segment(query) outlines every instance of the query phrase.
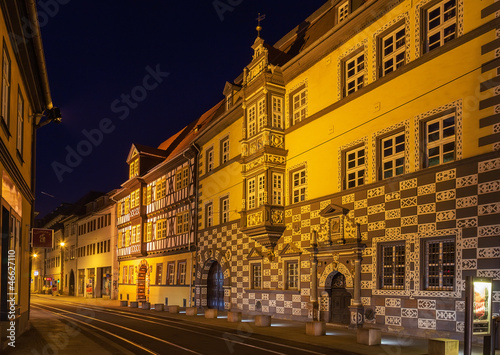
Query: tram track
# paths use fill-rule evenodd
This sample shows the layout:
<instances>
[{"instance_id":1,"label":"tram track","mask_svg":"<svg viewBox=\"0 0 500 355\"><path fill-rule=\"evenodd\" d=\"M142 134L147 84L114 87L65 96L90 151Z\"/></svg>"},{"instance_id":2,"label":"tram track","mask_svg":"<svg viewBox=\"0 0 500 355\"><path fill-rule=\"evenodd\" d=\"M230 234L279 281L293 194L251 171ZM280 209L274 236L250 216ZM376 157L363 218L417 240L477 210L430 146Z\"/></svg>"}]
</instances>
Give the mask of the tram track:
<instances>
[{"instance_id":1,"label":"tram track","mask_svg":"<svg viewBox=\"0 0 500 355\"><path fill-rule=\"evenodd\" d=\"M324 354L328 351L320 352L307 349L300 347L263 339L252 334L248 335L225 328L202 325L193 322L171 318L161 315L150 315L137 313L133 311L123 311L112 308L83 304L64 300L65 307L78 307L79 313L64 309L64 305L59 304L55 307L42 303L35 303L34 306L52 312L69 319L83 323L87 326L90 319L102 324L90 326L96 329L103 329L105 333L119 340L124 341L146 353L154 354L158 353L154 349L140 345L141 341L132 341L124 336L118 336L105 327L116 327L123 332L134 333L135 337L146 338L148 342L156 342L161 343L165 346L171 346L178 350L196 354L208 353L197 351L150 334L146 334L142 331L101 319L99 317L120 317L119 319L131 321L137 323L148 324L156 329L163 328L166 332L177 331L190 334L195 339L209 338L216 342L224 344L229 350L238 347L238 349L246 349L243 353L254 353L258 352L276 354L306 353L311 354ZM91 312L95 312L94 317L82 314L82 309Z\"/></svg>"}]
</instances>

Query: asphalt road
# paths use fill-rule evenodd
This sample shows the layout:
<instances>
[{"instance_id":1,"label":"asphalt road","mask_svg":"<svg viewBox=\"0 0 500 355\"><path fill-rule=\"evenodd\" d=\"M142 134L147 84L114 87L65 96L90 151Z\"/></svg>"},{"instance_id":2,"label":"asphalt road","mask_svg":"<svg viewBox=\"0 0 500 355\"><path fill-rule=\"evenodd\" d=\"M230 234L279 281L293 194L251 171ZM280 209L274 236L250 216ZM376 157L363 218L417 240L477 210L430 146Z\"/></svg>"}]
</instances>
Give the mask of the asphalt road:
<instances>
[{"instance_id":1,"label":"asphalt road","mask_svg":"<svg viewBox=\"0 0 500 355\"><path fill-rule=\"evenodd\" d=\"M146 314L125 308L91 306L72 302L57 302L56 300L36 298L32 300L32 308L41 314L46 313L47 317L56 317L69 324L76 324L82 331L77 336L84 335L92 339L95 334L100 334L99 344L104 348L109 349L113 353L117 353L116 349L126 349L134 354L265 354L355 354L326 348L315 345L295 342L285 338L276 338L253 333L251 323L242 323L236 330L216 327L171 317L166 314Z\"/></svg>"}]
</instances>

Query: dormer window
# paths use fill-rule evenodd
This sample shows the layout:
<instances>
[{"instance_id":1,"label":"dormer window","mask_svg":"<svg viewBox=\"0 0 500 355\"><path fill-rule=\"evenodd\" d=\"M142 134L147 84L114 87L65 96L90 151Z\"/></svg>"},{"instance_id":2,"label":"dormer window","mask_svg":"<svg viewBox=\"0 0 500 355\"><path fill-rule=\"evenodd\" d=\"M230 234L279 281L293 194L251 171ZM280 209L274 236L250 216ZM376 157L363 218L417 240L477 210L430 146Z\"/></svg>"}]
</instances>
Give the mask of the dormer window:
<instances>
[{"instance_id":1,"label":"dormer window","mask_svg":"<svg viewBox=\"0 0 500 355\"><path fill-rule=\"evenodd\" d=\"M226 110L229 110L233 105L233 94L231 93L232 94L228 94L226 98Z\"/></svg>"},{"instance_id":2,"label":"dormer window","mask_svg":"<svg viewBox=\"0 0 500 355\"><path fill-rule=\"evenodd\" d=\"M139 175L139 160L137 159L130 163L129 170L129 177L130 179L134 177Z\"/></svg>"},{"instance_id":3,"label":"dormer window","mask_svg":"<svg viewBox=\"0 0 500 355\"><path fill-rule=\"evenodd\" d=\"M345 2L341 2L337 7L337 23L340 23L345 20L349 13L349 1L343 1Z\"/></svg>"}]
</instances>

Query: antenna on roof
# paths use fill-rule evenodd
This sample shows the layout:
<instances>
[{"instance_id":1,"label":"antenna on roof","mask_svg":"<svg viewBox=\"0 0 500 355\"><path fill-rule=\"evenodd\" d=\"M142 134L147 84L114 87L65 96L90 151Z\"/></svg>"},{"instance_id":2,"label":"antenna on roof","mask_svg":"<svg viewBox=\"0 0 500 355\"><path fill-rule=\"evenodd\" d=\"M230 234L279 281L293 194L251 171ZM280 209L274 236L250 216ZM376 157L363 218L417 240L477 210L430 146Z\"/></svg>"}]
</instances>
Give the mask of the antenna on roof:
<instances>
[{"instance_id":1,"label":"antenna on roof","mask_svg":"<svg viewBox=\"0 0 500 355\"><path fill-rule=\"evenodd\" d=\"M262 29L261 25L260 27L260 22L265 19L266 14L260 15L262 14L258 13L258 17L255 19L258 21L258 25L257 25L256 29L258 33L258 37L260 38L260 32Z\"/></svg>"}]
</instances>

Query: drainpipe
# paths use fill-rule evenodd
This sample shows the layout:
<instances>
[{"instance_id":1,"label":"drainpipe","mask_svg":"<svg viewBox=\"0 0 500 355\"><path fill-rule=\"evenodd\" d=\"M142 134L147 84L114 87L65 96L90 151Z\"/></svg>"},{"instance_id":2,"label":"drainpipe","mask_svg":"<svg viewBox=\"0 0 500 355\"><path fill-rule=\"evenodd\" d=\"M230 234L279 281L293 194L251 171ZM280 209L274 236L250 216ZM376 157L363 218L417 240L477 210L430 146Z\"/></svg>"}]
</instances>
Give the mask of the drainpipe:
<instances>
[{"instance_id":1,"label":"drainpipe","mask_svg":"<svg viewBox=\"0 0 500 355\"><path fill-rule=\"evenodd\" d=\"M198 167L197 169L198 162L198 158L201 152L197 145L193 143L192 146L196 151L197 152L194 167L194 172L196 184L194 184L195 190L195 214L197 217L198 211L198 202L199 198L198 183ZM190 272L190 295L189 304L191 308L192 298L193 272ZM198 250L197 233L197 223L196 221L194 231L195 229L195 250L194 254L196 254ZM193 260L193 253L191 253L191 267L195 266L194 265Z\"/></svg>"}]
</instances>

